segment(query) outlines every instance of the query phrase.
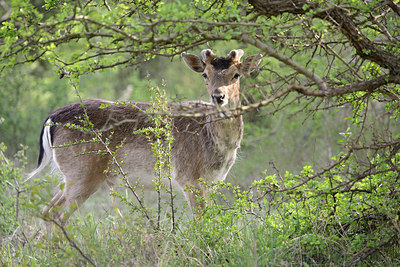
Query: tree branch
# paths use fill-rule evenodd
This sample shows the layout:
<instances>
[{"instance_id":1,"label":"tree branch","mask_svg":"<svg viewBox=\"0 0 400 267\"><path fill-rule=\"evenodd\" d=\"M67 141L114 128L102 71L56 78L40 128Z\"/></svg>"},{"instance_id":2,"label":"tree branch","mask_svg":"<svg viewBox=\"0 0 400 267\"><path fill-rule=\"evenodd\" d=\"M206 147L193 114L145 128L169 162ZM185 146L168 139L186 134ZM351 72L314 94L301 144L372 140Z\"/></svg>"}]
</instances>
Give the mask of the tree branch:
<instances>
[{"instance_id":1,"label":"tree branch","mask_svg":"<svg viewBox=\"0 0 400 267\"><path fill-rule=\"evenodd\" d=\"M60 228L63 234L68 241L71 247L78 251L79 254L89 263L94 266L97 266L96 262L84 253L74 241L72 240L67 231L62 225L55 220L51 219L50 222L54 223L56 226Z\"/></svg>"},{"instance_id":2,"label":"tree branch","mask_svg":"<svg viewBox=\"0 0 400 267\"><path fill-rule=\"evenodd\" d=\"M382 86L386 85L390 83L400 83L400 75L394 76L387 75L383 75L374 79L355 83L346 86L340 87L328 88L325 91L321 90L311 90L305 87L300 86L295 90L300 93L308 96L321 97L331 97L338 96L360 91L371 92L378 90Z\"/></svg>"},{"instance_id":3,"label":"tree branch","mask_svg":"<svg viewBox=\"0 0 400 267\"><path fill-rule=\"evenodd\" d=\"M334 6L320 10L320 4L309 2L306 0L291 0L275 1L249 0L249 3L266 17L277 16L285 13L296 14L306 14L311 9L315 10L315 17L326 21L338 28L356 50L357 54L364 59L370 60L376 63L382 67L388 69L393 73L396 74L400 72L400 57L383 50L364 35L357 26L353 18L348 12L347 10L339 6ZM398 15L400 11L400 7L391 0L388 4Z\"/></svg>"},{"instance_id":4,"label":"tree branch","mask_svg":"<svg viewBox=\"0 0 400 267\"><path fill-rule=\"evenodd\" d=\"M326 84L318 75L313 72L312 72L301 66L289 58L284 55L279 53L273 48L269 46L265 43L258 40L254 38L250 38L248 35L244 34L242 35L236 38L236 39L244 42L247 43L251 44L260 49L267 54L267 55L277 59L285 64L289 66L298 72L302 74L308 78L314 81L320 90L325 91L327 88Z\"/></svg>"}]
</instances>

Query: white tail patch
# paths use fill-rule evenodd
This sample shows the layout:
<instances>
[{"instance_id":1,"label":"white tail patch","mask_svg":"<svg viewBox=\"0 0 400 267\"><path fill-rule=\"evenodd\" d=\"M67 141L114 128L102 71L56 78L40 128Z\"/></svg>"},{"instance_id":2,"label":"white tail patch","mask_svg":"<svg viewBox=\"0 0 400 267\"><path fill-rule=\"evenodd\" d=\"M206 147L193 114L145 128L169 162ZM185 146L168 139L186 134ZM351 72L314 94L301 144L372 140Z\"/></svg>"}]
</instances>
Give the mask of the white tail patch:
<instances>
[{"instance_id":1,"label":"white tail patch","mask_svg":"<svg viewBox=\"0 0 400 267\"><path fill-rule=\"evenodd\" d=\"M52 122L50 118L45 122L44 127L44 129L43 134L41 138L41 145L43 148L43 154L40 163L36 169L30 173L29 174L27 178L24 182L28 181L30 179L43 170L50 162L53 156L52 146L51 139L50 127Z\"/></svg>"}]
</instances>

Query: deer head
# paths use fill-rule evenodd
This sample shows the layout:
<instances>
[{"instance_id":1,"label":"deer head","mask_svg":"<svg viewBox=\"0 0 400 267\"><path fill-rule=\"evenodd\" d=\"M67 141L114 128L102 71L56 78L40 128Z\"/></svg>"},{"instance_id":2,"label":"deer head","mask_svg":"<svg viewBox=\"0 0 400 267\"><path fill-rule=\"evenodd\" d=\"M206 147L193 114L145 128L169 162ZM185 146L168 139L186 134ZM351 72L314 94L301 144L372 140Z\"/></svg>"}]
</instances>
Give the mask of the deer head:
<instances>
[{"instance_id":1,"label":"deer head","mask_svg":"<svg viewBox=\"0 0 400 267\"><path fill-rule=\"evenodd\" d=\"M236 107L240 105L239 90L239 81L241 76L250 73L255 70L261 61L262 55L255 55L247 57L241 62L240 60L244 53L242 49L233 50L228 53L227 57L219 57L209 49L201 51L201 57L192 54L182 53L182 57L186 63L193 71L202 73L212 102L220 107L228 106L229 107Z\"/></svg>"}]
</instances>

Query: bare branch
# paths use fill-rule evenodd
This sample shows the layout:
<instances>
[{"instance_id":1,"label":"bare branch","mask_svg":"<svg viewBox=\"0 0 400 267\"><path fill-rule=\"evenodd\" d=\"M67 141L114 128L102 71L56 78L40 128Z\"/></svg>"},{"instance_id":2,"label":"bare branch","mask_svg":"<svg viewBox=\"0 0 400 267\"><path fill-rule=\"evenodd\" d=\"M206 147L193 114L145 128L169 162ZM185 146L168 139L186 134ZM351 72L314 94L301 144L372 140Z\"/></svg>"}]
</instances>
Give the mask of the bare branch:
<instances>
[{"instance_id":1,"label":"bare branch","mask_svg":"<svg viewBox=\"0 0 400 267\"><path fill-rule=\"evenodd\" d=\"M253 45L257 47L267 54L267 55L275 58L302 74L316 83L316 84L320 90L324 91L328 88L327 87L326 83L316 74L312 72L301 66L286 56L279 53L273 48L269 46L265 43L258 40L250 37L244 34L240 36L235 39L240 40Z\"/></svg>"},{"instance_id":2,"label":"bare branch","mask_svg":"<svg viewBox=\"0 0 400 267\"><path fill-rule=\"evenodd\" d=\"M342 7L338 6L334 6L319 10L319 4L303 0L266 1L256 0L250 0L249 3L253 5L257 10L263 12L264 15L268 17L280 15L285 13L298 14L305 14L310 9L316 10L315 17L329 22L338 28L345 37L349 40L351 44L356 50L358 55L365 59L375 62L382 67L388 69L395 74L399 73L400 65L400 58L398 55L392 54L384 50L375 44L365 36L357 26L354 20L350 15L348 11ZM397 13L400 9L393 1L389 1L388 5ZM304 8L305 6L310 8Z\"/></svg>"},{"instance_id":3,"label":"bare branch","mask_svg":"<svg viewBox=\"0 0 400 267\"><path fill-rule=\"evenodd\" d=\"M54 223L62 232L65 237L68 241L71 247L78 251L79 254L92 265L97 267L97 263L83 252L80 248L71 238L66 230L60 223L55 220L51 219L50 222Z\"/></svg>"},{"instance_id":4,"label":"bare branch","mask_svg":"<svg viewBox=\"0 0 400 267\"><path fill-rule=\"evenodd\" d=\"M286 95L290 92L296 90L302 89L304 86L293 84L288 86L281 90L271 97L258 102L243 106L235 107L237 108L223 109L219 108L211 104L205 107L201 107L196 109L192 112L187 112L180 110L175 110L170 114L165 114L172 117L181 117L200 118L212 115L220 115L220 117L213 120L213 121L226 119L239 116L253 110L255 110L261 107L266 106L272 103L276 100Z\"/></svg>"},{"instance_id":5,"label":"bare branch","mask_svg":"<svg viewBox=\"0 0 400 267\"><path fill-rule=\"evenodd\" d=\"M317 90L311 90L304 87L300 87L295 90L300 93L308 96L323 97L331 97L338 96L360 91L371 92L379 90L381 86L386 85L390 83L399 83L400 76L397 76L384 75L377 78L371 80L359 82L349 85L341 87L327 88L327 91Z\"/></svg>"}]
</instances>

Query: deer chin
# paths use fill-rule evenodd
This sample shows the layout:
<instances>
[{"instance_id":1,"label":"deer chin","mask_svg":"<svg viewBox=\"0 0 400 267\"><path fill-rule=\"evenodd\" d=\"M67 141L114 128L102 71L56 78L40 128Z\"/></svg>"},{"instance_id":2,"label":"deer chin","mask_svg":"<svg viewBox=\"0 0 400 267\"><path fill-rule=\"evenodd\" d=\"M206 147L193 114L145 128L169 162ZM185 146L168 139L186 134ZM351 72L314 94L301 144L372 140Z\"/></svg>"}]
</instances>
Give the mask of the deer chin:
<instances>
[{"instance_id":1,"label":"deer chin","mask_svg":"<svg viewBox=\"0 0 400 267\"><path fill-rule=\"evenodd\" d=\"M221 104L217 104L221 107L228 107L229 100L228 102L228 100L224 100Z\"/></svg>"},{"instance_id":2,"label":"deer chin","mask_svg":"<svg viewBox=\"0 0 400 267\"><path fill-rule=\"evenodd\" d=\"M215 107L218 111L218 116L223 119L232 119L232 113L230 110L231 107L232 109L232 102L229 102L229 100L223 99L225 100L221 103L216 103L216 101L213 101L214 108Z\"/></svg>"},{"instance_id":3,"label":"deer chin","mask_svg":"<svg viewBox=\"0 0 400 267\"><path fill-rule=\"evenodd\" d=\"M221 103L216 102L218 101L212 100L213 105L218 109L223 108L225 108L229 106L228 103L229 105L229 100L225 98Z\"/></svg>"}]
</instances>

